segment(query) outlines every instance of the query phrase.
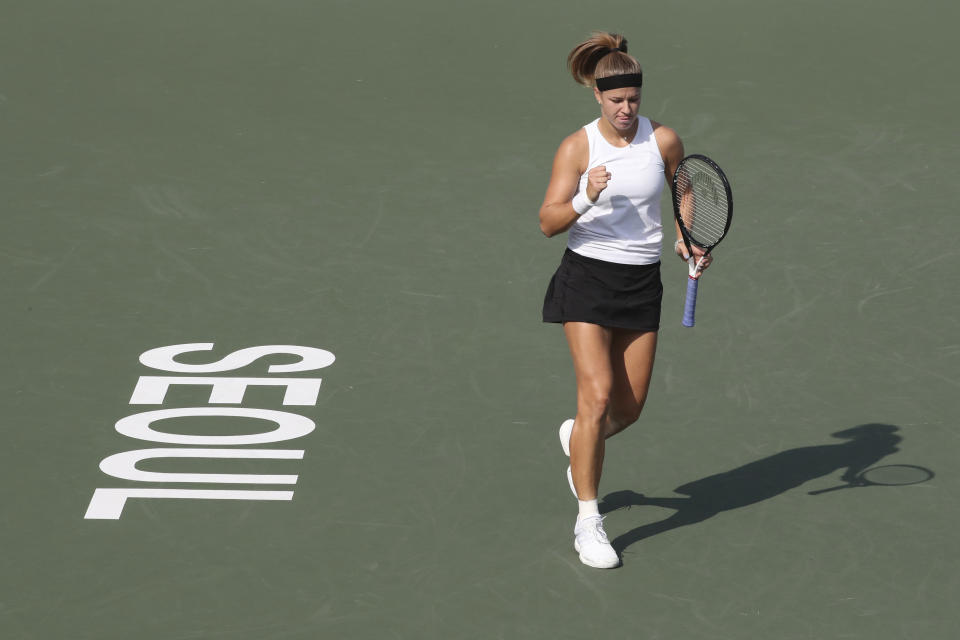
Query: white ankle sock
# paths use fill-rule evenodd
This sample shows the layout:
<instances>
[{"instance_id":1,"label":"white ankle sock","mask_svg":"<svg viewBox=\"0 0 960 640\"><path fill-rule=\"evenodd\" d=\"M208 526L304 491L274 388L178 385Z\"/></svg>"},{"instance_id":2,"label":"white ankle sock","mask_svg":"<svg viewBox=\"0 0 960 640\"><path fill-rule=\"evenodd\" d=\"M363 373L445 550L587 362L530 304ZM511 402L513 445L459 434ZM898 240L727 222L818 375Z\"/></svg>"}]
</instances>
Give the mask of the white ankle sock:
<instances>
[{"instance_id":1,"label":"white ankle sock","mask_svg":"<svg viewBox=\"0 0 960 640\"><path fill-rule=\"evenodd\" d=\"M593 499L591 500L578 500L579 506L579 512L577 520L579 521L586 517L599 515L598 504L598 499Z\"/></svg>"}]
</instances>

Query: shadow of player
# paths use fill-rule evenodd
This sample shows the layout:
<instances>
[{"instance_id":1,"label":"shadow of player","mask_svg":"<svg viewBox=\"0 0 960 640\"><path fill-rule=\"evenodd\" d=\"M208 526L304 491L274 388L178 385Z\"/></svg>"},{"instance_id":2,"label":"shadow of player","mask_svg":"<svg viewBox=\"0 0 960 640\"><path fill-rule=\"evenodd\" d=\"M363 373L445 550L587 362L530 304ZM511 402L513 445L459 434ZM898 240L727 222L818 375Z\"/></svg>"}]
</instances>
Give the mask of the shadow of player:
<instances>
[{"instance_id":1,"label":"shadow of player","mask_svg":"<svg viewBox=\"0 0 960 640\"><path fill-rule=\"evenodd\" d=\"M852 484L860 473L886 456L898 451L897 444L902 440L895 426L883 424L865 424L832 434L834 438L844 439L843 443L790 449L726 472L699 479L676 488L674 492L689 497L648 497L630 490L617 491L604 496L600 505L601 514L632 506L656 506L674 509L675 513L664 520L638 527L619 536L610 542L619 553L636 542L676 528L701 522L719 513L754 504L776 496L810 481L845 469L841 479Z\"/></svg>"}]
</instances>

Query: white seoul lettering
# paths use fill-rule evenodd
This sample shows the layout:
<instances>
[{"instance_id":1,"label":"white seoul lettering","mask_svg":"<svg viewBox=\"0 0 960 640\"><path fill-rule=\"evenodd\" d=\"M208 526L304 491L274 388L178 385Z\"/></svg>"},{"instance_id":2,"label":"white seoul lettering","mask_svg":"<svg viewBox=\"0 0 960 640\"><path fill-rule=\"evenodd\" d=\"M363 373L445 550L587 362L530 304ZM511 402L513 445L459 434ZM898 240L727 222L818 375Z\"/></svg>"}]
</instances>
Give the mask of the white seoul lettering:
<instances>
[{"instance_id":1,"label":"white seoul lettering","mask_svg":"<svg viewBox=\"0 0 960 640\"><path fill-rule=\"evenodd\" d=\"M297 355L302 359L297 363L271 365L268 369L268 373L285 373L310 371L330 366L335 360L334 354L322 349L292 345L277 345L250 347L233 352L217 362L193 365L180 363L174 360L174 356L197 351L211 351L215 343L190 343L157 348L144 352L140 357L140 362L146 366L156 369L179 373L209 373L231 371L247 366L264 356L273 355Z\"/></svg>"},{"instance_id":2,"label":"white seoul lettering","mask_svg":"<svg viewBox=\"0 0 960 640\"><path fill-rule=\"evenodd\" d=\"M266 484L295 484L299 476L289 475L186 473L152 472L137 469L135 465L140 461L161 458L226 458L249 459L303 459L304 450L209 449L198 449L186 448L180 449L154 448L119 453L104 459L100 464L100 469L105 473L116 478L144 482L176 482Z\"/></svg>"},{"instance_id":3,"label":"white seoul lettering","mask_svg":"<svg viewBox=\"0 0 960 640\"><path fill-rule=\"evenodd\" d=\"M247 386L279 386L286 387L283 401L284 405L314 406L317 402L321 383L320 378L277 378L175 377L141 376L128 404L163 404L167 391L171 385L196 385L212 387L208 402L212 404L237 404L242 403Z\"/></svg>"},{"instance_id":4,"label":"white seoul lettering","mask_svg":"<svg viewBox=\"0 0 960 640\"><path fill-rule=\"evenodd\" d=\"M213 406L158 409L129 415L115 422L115 430L124 436L153 442L183 445L213 445L222 447L279 442L300 438L316 430L314 421L296 413L258 408ZM111 455L100 462L100 469L109 476L134 482L159 482L231 484L236 483L294 485L299 476L274 474L179 473L141 470L135 465L146 460L182 458L301 460L305 454L303 449L191 448L138 449ZM249 386L284 386L283 405L288 406L313 406L317 404L321 383L319 378L162 376L145 375L139 377L130 399L130 405L163 405L172 385L210 386L209 405L241 404ZM218 361L205 364L182 364L174 358L186 353L213 350L214 343L186 343L151 349L140 355L140 362L150 368L174 373L201 374L230 371L249 366L265 356L279 355L298 356L297 362L267 366L268 374L312 371L330 366L336 359L331 352L319 348L291 345L270 345L244 348L233 352ZM84 519L119 519L129 498L284 501L292 500L293 491L173 489L163 488L96 488L89 504ZM176 433L173 425L167 424L168 432L153 427L156 422L182 419L192 428L197 428L198 420L208 418L238 418L235 427L240 432L229 435L200 435L193 433ZM274 428L252 432L240 427L246 419L270 422Z\"/></svg>"},{"instance_id":5,"label":"white seoul lettering","mask_svg":"<svg viewBox=\"0 0 960 640\"><path fill-rule=\"evenodd\" d=\"M95 490L85 515L85 519L120 519L127 498L178 499L237 500L253 500L286 501L292 500L294 491L208 490L172 489L141 489L99 488Z\"/></svg>"},{"instance_id":6,"label":"white seoul lettering","mask_svg":"<svg viewBox=\"0 0 960 640\"><path fill-rule=\"evenodd\" d=\"M118 432L129 437L156 442L178 444L211 445L244 445L283 441L298 438L308 434L314 430L315 424L308 418L292 413L261 409L192 407L188 408L155 410L132 415L118 421L115 426ZM242 435L219 436L215 435L189 435L163 432L152 429L151 425L157 421L175 418L204 417L236 417L253 418L275 423L277 428L266 432Z\"/></svg>"}]
</instances>

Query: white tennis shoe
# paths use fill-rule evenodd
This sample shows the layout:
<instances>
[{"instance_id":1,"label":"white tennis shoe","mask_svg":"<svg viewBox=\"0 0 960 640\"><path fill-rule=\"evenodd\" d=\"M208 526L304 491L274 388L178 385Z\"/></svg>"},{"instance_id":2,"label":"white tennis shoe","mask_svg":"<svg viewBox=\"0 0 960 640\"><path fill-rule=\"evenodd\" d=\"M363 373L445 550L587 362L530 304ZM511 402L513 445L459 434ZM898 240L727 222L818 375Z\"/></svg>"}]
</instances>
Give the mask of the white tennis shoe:
<instances>
[{"instance_id":1,"label":"white tennis shoe","mask_svg":"<svg viewBox=\"0 0 960 640\"><path fill-rule=\"evenodd\" d=\"M619 566L620 560L616 552L610 544L602 524L603 516L596 515L579 519L574 529L575 537L574 548L579 554L580 561L589 567L605 569Z\"/></svg>"},{"instance_id":2,"label":"white tennis shoe","mask_svg":"<svg viewBox=\"0 0 960 640\"><path fill-rule=\"evenodd\" d=\"M568 419L562 423L559 429L559 436L564 453L568 458L570 455L570 449L569 449L572 430L574 423L574 419Z\"/></svg>"},{"instance_id":3,"label":"white tennis shoe","mask_svg":"<svg viewBox=\"0 0 960 640\"><path fill-rule=\"evenodd\" d=\"M562 423L559 429L559 436L564 453L569 457L570 453L569 447L572 430L574 423L574 419L568 419ZM572 474L571 467L568 465L566 472L568 483L571 491L574 497L578 498L572 478Z\"/></svg>"}]
</instances>

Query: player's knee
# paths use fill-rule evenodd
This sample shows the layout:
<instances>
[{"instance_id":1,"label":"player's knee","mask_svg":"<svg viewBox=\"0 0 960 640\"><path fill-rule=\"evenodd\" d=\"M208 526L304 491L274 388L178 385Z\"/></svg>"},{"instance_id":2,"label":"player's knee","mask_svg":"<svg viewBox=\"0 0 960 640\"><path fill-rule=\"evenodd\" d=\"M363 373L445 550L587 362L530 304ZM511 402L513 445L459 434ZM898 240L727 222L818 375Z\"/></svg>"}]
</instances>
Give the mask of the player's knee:
<instances>
[{"instance_id":1,"label":"player's knee","mask_svg":"<svg viewBox=\"0 0 960 640\"><path fill-rule=\"evenodd\" d=\"M638 421L642 410L642 406L637 405L632 407L628 410L619 414L619 420L625 427L633 424Z\"/></svg>"},{"instance_id":2,"label":"player's knee","mask_svg":"<svg viewBox=\"0 0 960 640\"><path fill-rule=\"evenodd\" d=\"M618 407L610 409L608 421L610 428L610 433L607 435L612 435L621 431L638 421L643 408L641 404L632 404L627 407Z\"/></svg>"},{"instance_id":3,"label":"player's knee","mask_svg":"<svg viewBox=\"0 0 960 640\"><path fill-rule=\"evenodd\" d=\"M622 431L637 421L637 417L626 416L623 414L616 414L609 416L607 434L608 437Z\"/></svg>"},{"instance_id":4,"label":"player's knee","mask_svg":"<svg viewBox=\"0 0 960 640\"><path fill-rule=\"evenodd\" d=\"M583 419L584 424L590 424L599 426L606 418L610 408L610 394L602 389L597 389L584 392L582 392L578 400L578 413Z\"/></svg>"}]
</instances>

